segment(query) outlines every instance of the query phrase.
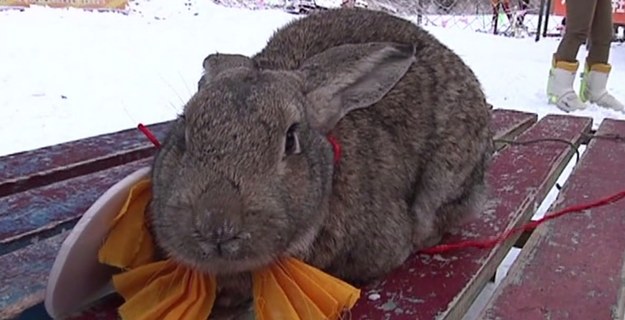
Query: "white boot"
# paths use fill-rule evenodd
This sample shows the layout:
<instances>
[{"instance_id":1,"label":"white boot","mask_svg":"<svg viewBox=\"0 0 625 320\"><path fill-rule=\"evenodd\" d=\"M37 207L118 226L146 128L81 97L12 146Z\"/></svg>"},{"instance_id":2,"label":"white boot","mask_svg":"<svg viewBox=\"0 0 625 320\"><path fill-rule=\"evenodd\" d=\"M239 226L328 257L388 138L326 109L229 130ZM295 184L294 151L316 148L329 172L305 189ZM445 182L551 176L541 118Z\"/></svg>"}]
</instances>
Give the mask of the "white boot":
<instances>
[{"instance_id":1,"label":"white boot","mask_svg":"<svg viewBox=\"0 0 625 320\"><path fill-rule=\"evenodd\" d=\"M554 104L563 111L570 112L577 110L581 110L586 108L586 104L582 102L574 90L573 84L575 79L576 73L579 66L579 62L554 61L550 70L547 90L547 94L549 97L549 103Z\"/></svg>"},{"instance_id":2,"label":"white boot","mask_svg":"<svg viewBox=\"0 0 625 320\"><path fill-rule=\"evenodd\" d=\"M594 103L601 107L621 111L625 109L625 106L607 91L606 87L611 67L609 64L594 64L590 69L586 66L584 73L582 75L582 79L580 89L580 97L582 101L589 101L590 103Z\"/></svg>"}]
</instances>

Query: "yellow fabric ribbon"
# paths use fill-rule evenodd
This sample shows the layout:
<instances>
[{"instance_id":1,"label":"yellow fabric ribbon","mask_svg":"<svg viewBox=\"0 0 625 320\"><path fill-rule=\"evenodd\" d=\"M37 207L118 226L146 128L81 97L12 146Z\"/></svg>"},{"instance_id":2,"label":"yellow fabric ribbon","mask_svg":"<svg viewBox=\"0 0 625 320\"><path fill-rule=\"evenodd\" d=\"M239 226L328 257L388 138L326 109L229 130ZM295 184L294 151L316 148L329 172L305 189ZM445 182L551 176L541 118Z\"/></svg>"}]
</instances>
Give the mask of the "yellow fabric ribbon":
<instances>
[{"instance_id":1,"label":"yellow fabric ribbon","mask_svg":"<svg viewBox=\"0 0 625 320\"><path fill-rule=\"evenodd\" d=\"M120 316L126 320L158 320L207 319L212 310L216 295L216 280L213 275L205 274L177 263L169 259L156 261L153 238L146 225L145 212L151 196L150 179L143 179L132 187L124 205L112 223L110 231L98 254L99 262L122 269L122 272L113 276L113 285L125 301L119 309ZM360 290L297 259L283 258L268 266L253 272L253 294L256 319L261 320L279 319L308 320L326 319L332 320L341 318L341 313L352 308L360 295Z\"/></svg>"}]
</instances>

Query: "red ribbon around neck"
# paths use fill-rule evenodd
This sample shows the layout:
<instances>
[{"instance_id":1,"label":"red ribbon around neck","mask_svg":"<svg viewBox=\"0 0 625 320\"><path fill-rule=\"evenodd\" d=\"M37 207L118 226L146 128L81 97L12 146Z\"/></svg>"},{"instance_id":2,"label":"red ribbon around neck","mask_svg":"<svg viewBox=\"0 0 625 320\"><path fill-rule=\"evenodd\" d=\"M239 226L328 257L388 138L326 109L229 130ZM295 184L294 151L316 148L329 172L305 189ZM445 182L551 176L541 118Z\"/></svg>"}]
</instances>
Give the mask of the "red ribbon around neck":
<instances>
[{"instance_id":1,"label":"red ribbon around neck","mask_svg":"<svg viewBox=\"0 0 625 320\"><path fill-rule=\"evenodd\" d=\"M337 165L340 163L341 153L341 148L337 138L331 134L328 134L326 137L329 142L332 146L334 154L334 164Z\"/></svg>"}]
</instances>

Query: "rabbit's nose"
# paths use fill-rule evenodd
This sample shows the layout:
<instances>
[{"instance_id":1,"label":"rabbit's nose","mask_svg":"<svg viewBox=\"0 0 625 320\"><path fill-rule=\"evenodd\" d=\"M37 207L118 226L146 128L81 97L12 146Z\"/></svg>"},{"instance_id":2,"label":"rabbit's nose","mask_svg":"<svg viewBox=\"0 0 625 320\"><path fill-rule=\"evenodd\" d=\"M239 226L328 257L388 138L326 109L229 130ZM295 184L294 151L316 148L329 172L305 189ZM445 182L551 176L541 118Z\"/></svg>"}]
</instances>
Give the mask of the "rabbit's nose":
<instances>
[{"instance_id":1,"label":"rabbit's nose","mask_svg":"<svg viewBox=\"0 0 625 320\"><path fill-rule=\"evenodd\" d=\"M234 228L230 228L226 226L226 227L216 230L214 240L215 249L217 254L224 257L232 256L236 255L239 251L243 242L250 238L250 233L240 232Z\"/></svg>"},{"instance_id":2,"label":"rabbit's nose","mask_svg":"<svg viewBox=\"0 0 625 320\"><path fill-rule=\"evenodd\" d=\"M236 232L234 224L230 220L226 220L212 232L212 239L218 244L229 241L236 236Z\"/></svg>"},{"instance_id":3,"label":"rabbit's nose","mask_svg":"<svg viewBox=\"0 0 625 320\"><path fill-rule=\"evenodd\" d=\"M234 254L239 250L241 241L240 237L235 236L231 236L231 237L219 239L216 243L216 251L219 256L226 256Z\"/></svg>"},{"instance_id":4,"label":"rabbit's nose","mask_svg":"<svg viewBox=\"0 0 625 320\"><path fill-rule=\"evenodd\" d=\"M240 248L241 242L245 237L241 236L235 226L229 220L225 220L220 226L216 227L213 225L208 229L206 225L202 226L200 225L196 226L196 234L198 234L198 244L203 251L208 255L215 254L219 256L230 256L236 254ZM203 233L201 230L203 228Z\"/></svg>"}]
</instances>

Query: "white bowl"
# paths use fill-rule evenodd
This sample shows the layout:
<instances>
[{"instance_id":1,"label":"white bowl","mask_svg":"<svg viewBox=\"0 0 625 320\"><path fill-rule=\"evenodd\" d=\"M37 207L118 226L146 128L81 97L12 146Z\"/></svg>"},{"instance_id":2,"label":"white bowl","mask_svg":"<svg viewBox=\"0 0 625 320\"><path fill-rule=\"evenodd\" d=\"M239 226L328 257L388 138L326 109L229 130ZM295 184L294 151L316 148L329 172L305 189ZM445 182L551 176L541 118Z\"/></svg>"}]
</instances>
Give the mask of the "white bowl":
<instances>
[{"instance_id":1,"label":"white bowl","mask_svg":"<svg viewBox=\"0 0 625 320\"><path fill-rule=\"evenodd\" d=\"M144 167L127 176L103 193L84 214L64 241L58 253L49 275L45 298L45 307L50 316L56 319L64 317L79 310L89 304L114 291L111 282L112 275L118 272L118 269L102 264L98 260L98 251L108 233L112 221L121 209L127 198L131 187L141 180L148 177L151 167Z\"/></svg>"}]
</instances>

